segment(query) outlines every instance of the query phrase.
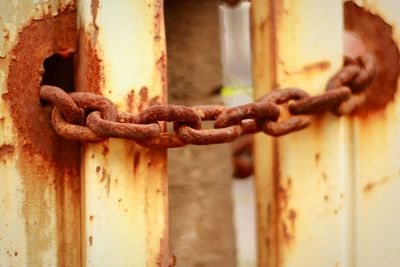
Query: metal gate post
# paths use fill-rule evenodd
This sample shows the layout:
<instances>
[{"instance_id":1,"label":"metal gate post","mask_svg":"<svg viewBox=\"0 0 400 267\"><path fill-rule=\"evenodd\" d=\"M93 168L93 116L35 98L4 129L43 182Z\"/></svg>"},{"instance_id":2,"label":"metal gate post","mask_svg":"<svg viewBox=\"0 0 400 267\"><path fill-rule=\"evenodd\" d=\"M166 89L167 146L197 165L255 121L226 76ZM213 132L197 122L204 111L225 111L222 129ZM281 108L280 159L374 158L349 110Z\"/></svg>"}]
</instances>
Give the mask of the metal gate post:
<instances>
[{"instance_id":1,"label":"metal gate post","mask_svg":"<svg viewBox=\"0 0 400 267\"><path fill-rule=\"evenodd\" d=\"M258 227L259 266L352 266L350 257L352 248L348 219L351 215L349 208L349 185L351 178L350 133L349 120L344 117L340 118L328 114L316 118L312 126L306 130L277 139L259 135L256 138L256 180ZM253 0L252 21L254 49L253 53L254 77L256 96L278 87L282 88L293 86L299 87L313 94L323 92L327 81L342 64L342 38L343 30L342 1Z\"/></svg>"},{"instance_id":2,"label":"metal gate post","mask_svg":"<svg viewBox=\"0 0 400 267\"><path fill-rule=\"evenodd\" d=\"M400 184L400 162L399 158L400 144L400 119L399 84L397 79L397 90L393 100L388 103L386 108L371 112L366 116L356 116L354 120L354 173L353 196L354 215L353 220L353 235L355 247L354 264L350 266L365 267L384 266L391 267L400 266L400 231L399 227L400 223L400 196L399 192ZM399 1L386 0L374 1L368 0L366 1L353 1L363 7L365 11L380 17L385 22L385 31L390 33L398 48L400 44L400 28ZM378 34L369 37L387 52L387 48L383 44L381 34L383 30L377 29ZM399 62L389 65L390 69L399 69ZM383 90L388 89L379 84L378 89Z\"/></svg>"},{"instance_id":3,"label":"metal gate post","mask_svg":"<svg viewBox=\"0 0 400 267\"><path fill-rule=\"evenodd\" d=\"M132 141L110 139L99 144L83 144L82 164L83 194L83 222L84 226L83 259L84 266L168 266L168 251L166 154L164 149L149 149L137 145ZM118 108L123 111L140 111L151 103L166 101L166 63L163 9L163 1L155 0L120 0L116 1L100 0L96 1L83 0L78 1L79 39L80 48L78 74L78 90L82 91L86 90L102 94L117 104Z\"/></svg>"},{"instance_id":4,"label":"metal gate post","mask_svg":"<svg viewBox=\"0 0 400 267\"><path fill-rule=\"evenodd\" d=\"M62 140L55 133L48 119L50 109L39 104L39 91L42 78L44 60L55 53L67 55L75 51L76 17L74 11L74 1L42 1L22 0L20 1L0 1L0 174L0 266L80 266L81 259L80 238L81 223L80 218L79 151L79 143Z\"/></svg>"}]
</instances>

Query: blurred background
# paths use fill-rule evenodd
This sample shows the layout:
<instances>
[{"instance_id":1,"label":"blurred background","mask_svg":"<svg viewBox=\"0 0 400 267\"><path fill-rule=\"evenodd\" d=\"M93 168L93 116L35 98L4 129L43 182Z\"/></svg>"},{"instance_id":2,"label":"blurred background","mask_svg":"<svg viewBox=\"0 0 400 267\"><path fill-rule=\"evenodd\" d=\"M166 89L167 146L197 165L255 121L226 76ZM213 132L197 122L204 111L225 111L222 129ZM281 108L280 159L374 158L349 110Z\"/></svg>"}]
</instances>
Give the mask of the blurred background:
<instances>
[{"instance_id":1,"label":"blurred background","mask_svg":"<svg viewBox=\"0 0 400 267\"><path fill-rule=\"evenodd\" d=\"M170 229L171 251L177 258L177 266L210 267L249 267L256 266L256 254L254 192L252 177L244 179L234 179L230 144L222 144L205 147L188 146L181 148L168 150L168 164L170 184ZM187 105L212 104L223 104L230 106L241 104L251 101L250 37L249 30L249 2L243 2L234 7L217 0L166 0L165 5L166 29L167 35L169 103Z\"/></svg>"}]
</instances>

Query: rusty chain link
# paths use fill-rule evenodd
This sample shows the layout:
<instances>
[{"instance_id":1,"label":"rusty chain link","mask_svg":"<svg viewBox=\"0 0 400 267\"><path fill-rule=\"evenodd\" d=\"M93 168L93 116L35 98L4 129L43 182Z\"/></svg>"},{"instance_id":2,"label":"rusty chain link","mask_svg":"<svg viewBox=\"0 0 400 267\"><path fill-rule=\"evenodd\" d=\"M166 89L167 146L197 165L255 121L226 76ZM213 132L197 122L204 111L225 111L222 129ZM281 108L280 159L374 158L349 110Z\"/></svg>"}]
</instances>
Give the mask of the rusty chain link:
<instances>
[{"instance_id":1,"label":"rusty chain link","mask_svg":"<svg viewBox=\"0 0 400 267\"><path fill-rule=\"evenodd\" d=\"M311 124L312 116L331 109L337 115L350 114L357 106L357 99L373 80L376 73L376 64L374 58L368 54L355 59L346 58L344 67L329 80L324 93L313 96L298 88L277 89L265 95L255 102L231 108L213 105L189 107L177 105L153 105L140 112L136 113L119 112L113 103L103 96L90 93L79 92L67 93L59 87L45 85L41 87L40 94L42 100L52 102L55 106L52 113L52 123L57 133L64 138L85 142L98 142L110 137L131 139L144 146L169 148L184 146L188 144L203 145L230 142L242 135L259 132L263 132L272 136L280 136L306 128ZM173 122L173 132L165 132L163 122ZM213 129L204 129L202 121L215 121Z\"/></svg>"}]
</instances>

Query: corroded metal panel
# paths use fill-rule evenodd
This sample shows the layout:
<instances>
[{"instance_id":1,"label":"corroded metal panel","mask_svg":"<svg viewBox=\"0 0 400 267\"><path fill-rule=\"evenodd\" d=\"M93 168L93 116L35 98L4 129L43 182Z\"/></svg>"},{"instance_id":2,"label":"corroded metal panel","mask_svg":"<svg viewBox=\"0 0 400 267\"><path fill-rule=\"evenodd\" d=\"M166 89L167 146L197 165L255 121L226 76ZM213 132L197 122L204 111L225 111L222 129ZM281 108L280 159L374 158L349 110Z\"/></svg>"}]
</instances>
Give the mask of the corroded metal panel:
<instances>
[{"instance_id":1,"label":"corroded metal panel","mask_svg":"<svg viewBox=\"0 0 400 267\"><path fill-rule=\"evenodd\" d=\"M62 140L56 135L48 119L50 109L39 104L39 90L42 79L44 60L55 53L66 55L74 52L76 48L76 20L74 1L0 1L0 8L0 88L0 209L2 213L0 220L0 266L80 266L81 259L80 248L80 204L79 147L78 143Z\"/></svg>"}]
</instances>

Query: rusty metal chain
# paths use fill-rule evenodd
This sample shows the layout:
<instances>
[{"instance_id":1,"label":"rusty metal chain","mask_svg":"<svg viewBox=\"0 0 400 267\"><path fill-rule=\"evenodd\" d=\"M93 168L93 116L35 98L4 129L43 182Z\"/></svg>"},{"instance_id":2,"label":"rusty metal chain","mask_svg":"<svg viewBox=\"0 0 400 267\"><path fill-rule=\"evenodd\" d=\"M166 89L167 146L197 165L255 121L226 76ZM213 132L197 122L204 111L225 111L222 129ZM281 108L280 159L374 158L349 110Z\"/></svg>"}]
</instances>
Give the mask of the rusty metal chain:
<instances>
[{"instance_id":1,"label":"rusty metal chain","mask_svg":"<svg viewBox=\"0 0 400 267\"><path fill-rule=\"evenodd\" d=\"M374 58L368 54L355 59L346 59L344 67L327 82L326 92L311 97L307 92L297 88L276 89L262 97L256 102L231 108L213 105L189 107L177 105L157 105L151 106L140 112L136 113L119 112L113 103L103 96L84 92L67 93L59 87L45 85L41 87L40 94L42 100L51 102L55 105L52 114L52 123L56 132L62 137L83 142L99 142L111 137L118 138L131 139L144 146L169 148L184 146L188 144L204 145L231 142L240 136L251 133L262 132L272 136L279 136L303 129L311 125L312 115L317 115L327 110L331 110L338 115L351 113L357 105L356 100L364 91L373 80L376 73L376 64ZM202 121L215 121L213 129L204 129ZM163 131L165 122L173 122L173 132Z\"/></svg>"}]
</instances>

